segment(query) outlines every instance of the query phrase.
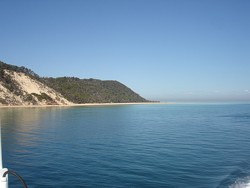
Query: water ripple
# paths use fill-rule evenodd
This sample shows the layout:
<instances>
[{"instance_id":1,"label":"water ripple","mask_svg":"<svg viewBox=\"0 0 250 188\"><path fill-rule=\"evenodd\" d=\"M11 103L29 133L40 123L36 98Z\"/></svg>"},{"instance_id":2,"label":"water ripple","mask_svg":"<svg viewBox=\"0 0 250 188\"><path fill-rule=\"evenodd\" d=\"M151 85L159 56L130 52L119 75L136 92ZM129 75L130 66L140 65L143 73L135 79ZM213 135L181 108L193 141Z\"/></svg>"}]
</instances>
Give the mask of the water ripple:
<instances>
[{"instance_id":1,"label":"water ripple","mask_svg":"<svg viewBox=\"0 0 250 188\"><path fill-rule=\"evenodd\" d=\"M104 107L61 108L5 109L0 111L2 119L3 133L4 165L21 173L30 187L131 187L161 187L210 188L214 187L223 188L237 188L247 187L250 179L250 153L249 149L250 139L250 105L244 105L132 105L134 106ZM10 186L15 187L19 183L11 180Z\"/></svg>"}]
</instances>

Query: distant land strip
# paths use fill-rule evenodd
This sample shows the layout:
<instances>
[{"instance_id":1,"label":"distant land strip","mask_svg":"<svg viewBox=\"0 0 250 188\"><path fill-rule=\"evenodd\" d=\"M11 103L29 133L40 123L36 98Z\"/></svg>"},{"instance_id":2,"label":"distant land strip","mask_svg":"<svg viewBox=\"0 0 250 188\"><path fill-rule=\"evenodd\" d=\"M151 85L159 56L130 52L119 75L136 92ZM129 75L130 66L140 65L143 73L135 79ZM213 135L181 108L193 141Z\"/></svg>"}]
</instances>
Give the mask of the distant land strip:
<instances>
[{"instance_id":1,"label":"distant land strip","mask_svg":"<svg viewBox=\"0 0 250 188\"><path fill-rule=\"evenodd\" d=\"M123 84L115 80L100 80L91 78L89 79L82 79L74 77L61 77L57 78L47 77L41 77L31 70L25 67L20 67L4 63L5 62L0 61L0 106L44 106L48 105L53 106L59 105L63 106L74 105L84 105L82 106L91 105L104 105L127 104L149 104L157 102L148 100L142 97L131 89Z\"/></svg>"}]
</instances>

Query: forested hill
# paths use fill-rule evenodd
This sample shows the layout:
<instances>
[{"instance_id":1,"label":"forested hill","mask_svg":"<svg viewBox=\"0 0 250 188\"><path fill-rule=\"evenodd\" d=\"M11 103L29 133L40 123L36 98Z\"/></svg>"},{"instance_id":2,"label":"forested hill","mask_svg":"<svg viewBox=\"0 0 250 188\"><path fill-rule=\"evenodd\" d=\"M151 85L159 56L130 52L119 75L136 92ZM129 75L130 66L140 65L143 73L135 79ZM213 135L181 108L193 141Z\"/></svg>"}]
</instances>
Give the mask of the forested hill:
<instances>
[{"instance_id":1,"label":"forested hill","mask_svg":"<svg viewBox=\"0 0 250 188\"><path fill-rule=\"evenodd\" d=\"M126 86L117 81L103 81L95 79L81 79L73 77L49 78L41 77L28 68L15 66L16 65L10 65L0 61L0 105L31 105L56 104L58 105L63 104L65 105L75 103L81 104L82 103L117 103L140 102L149 102L143 98L133 91Z\"/></svg>"},{"instance_id":2,"label":"forested hill","mask_svg":"<svg viewBox=\"0 0 250 188\"><path fill-rule=\"evenodd\" d=\"M75 103L117 103L140 102L147 102L147 100L143 98L139 95L126 86L121 83L117 81L104 81L96 79L81 79L73 77L61 77L59 78L43 78L44 83L50 87L61 93L64 97L71 101Z\"/></svg>"}]
</instances>

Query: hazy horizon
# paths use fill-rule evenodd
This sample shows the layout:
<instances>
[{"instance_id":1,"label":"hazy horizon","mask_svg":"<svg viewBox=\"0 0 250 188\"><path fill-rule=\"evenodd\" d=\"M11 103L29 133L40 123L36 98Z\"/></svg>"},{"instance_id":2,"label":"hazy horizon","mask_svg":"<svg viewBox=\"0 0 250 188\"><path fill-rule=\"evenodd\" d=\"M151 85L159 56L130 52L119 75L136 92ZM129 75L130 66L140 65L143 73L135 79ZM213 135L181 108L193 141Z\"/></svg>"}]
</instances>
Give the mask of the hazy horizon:
<instances>
[{"instance_id":1,"label":"hazy horizon","mask_svg":"<svg viewBox=\"0 0 250 188\"><path fill-rule=\"evenodd\" d=\"M0 6L2 11L0 37L1 44L0 49L0 60L6 63L29 68L41 76L55 77L66 76L73 76L81 78L93 78L105 80L116 80L126 85L145 98L150 100L171 101L205 101L250 102L250 1L246 0L207 0L203 1L195 0L127 0L121 1L109 0L105 1L97 0L74 0L34 1L2 0Z\"/></svg>"}]
</instances>

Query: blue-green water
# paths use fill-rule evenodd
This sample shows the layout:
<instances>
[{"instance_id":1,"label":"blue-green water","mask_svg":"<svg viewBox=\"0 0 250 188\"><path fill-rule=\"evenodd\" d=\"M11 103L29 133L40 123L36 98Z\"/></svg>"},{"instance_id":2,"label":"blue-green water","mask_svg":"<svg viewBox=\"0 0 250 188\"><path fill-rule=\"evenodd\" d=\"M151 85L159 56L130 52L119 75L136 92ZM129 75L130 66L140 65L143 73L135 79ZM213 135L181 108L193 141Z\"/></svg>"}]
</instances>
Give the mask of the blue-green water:
<instances>
[{"instance_id":1,"label":"blue-green water","mask_svg":"<svg viewBox=\"0 0 250 188\"><path fill-rule=\"evenodd\" d=\"M31 188L69 187L138 187L202 188L247 187L246 183L250 182L250 105L245 104L205 105L128 105L101 107L74 107L68 108L64 107L36 108L12 108L0 109L0 114L2 122L4 166L19 172ZM17 187L18 183L14 177L10 177L10 187Z\"/></svg>"}]
</instances>

